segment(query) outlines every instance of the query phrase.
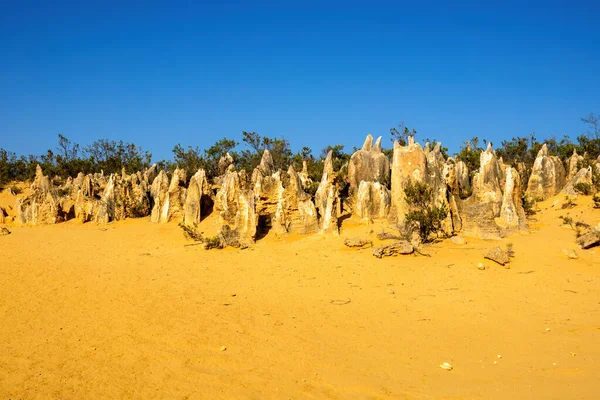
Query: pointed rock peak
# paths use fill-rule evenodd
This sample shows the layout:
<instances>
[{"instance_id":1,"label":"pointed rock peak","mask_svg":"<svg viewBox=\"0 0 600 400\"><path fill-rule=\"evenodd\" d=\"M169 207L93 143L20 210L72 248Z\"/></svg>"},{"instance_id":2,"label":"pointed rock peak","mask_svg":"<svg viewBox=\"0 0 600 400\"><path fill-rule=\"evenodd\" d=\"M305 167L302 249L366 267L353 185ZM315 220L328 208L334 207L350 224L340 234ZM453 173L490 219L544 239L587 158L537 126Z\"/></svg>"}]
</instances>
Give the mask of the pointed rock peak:
<instances>
[{"instance_id":1,"label":"pointed rock peak","mask_svg":"<svg viewBox=\"0 0 600 400\"><path fill-rule=\"evenodd\" d=\"M548 151L546 143L544 143L539 151L537 155L537 157L541 157L546 156L548 155Z\"/></svg>"},{"instance_id":2,"label":"pointed rock peak","mask_svg":"<svg viewBox=\"0 0 600 400\"><path fill-rule=\"evenodd\" d=\"M38 164L37 163L36 170L36 178L39 177L43 176L43 174L41 166Z\"/></svg>"},{"instance_id":3,"label":"pointed rock peak","mask_svg":"<svg viewBox=\"0 0 600 400\"><path fill-rule=\"evenodd\" d=\"M577 157L578 155L576 149L574 149L573 152L572 157Z\"/></svg>"},{"instance_id":4,"label":"pointed rock peak","mask_svg":"<svg viewBox=\"0 0 600 400\"><path fill-rule=\"evenodd\" d=\"M486 153L490 153L493 152L492 145L491 141L490 143L489 141L487 147L485 151Z\"/></svg>"},{"instance_id":5,"label":"pointed rock peak","mask_svg":"<svg viewBox=\"0 0 600 400\"><path fill-rule=\"evenodd\" d=\"M408 146L411 146L415 144L414 136L408 136L407 143Z\"/></svg>"},{"instance_id":6,"label":"pointed rock peak","mask_svg":"<svg viewBox=\"0 0 600 400\"><path fill-rule=\"evenodd\" d=\"M402 147L397 140L395 140L393 146L394 150L398 149Z\"/></svg>"},{"instance_id":7,"label":"pointed rock peak","mask_svg":"<svg viewBox=\"0 0 600 400\"><path fill-rule=\"evenodd\" d=\"M295 175L296 173L295 169L294 169L293 165L290 164L290 165L287 172L290 175Z\"/></svg>"},{"instance_id":8,"label":"pointed rock peak","mask_svg":"<svg viewBox=\"0 0 600 400\"><path fill-rule=\"evenodd\" d=\"M272 169L273 171L274 165L273 160L269 150L265 149L263 153L259 167L264 174L268 175L272 174Z\"/></svg>"},{"instance_id":9,"label":"pointed rock peak","mask_svg":"<svg viewBox=\"0 0 600 400\"><path fill-rule=\"evenodd\" d=\"M425 144L424 152L428 153L429 151L430 153L430 144L431 143L427 142Z\"/></svg>"},{"instance_id":10,"label":"pointed rock peak","mask_svg":"<svg viewBox=\"0 0 600 400\"><path fill-rule=\"evenodd\" d=\"M365 151L369 151L373 148L372 147L373 138L371 134L367 134L366 138L362 147L362 150Z\"/></svg>"},{"instance_id":11,"label":"pointed rock peak","mask_svg":"<svg viewBox=\"0 0 600 400\"><path fill-rule=\"evenodd\" d=\"M433 151L439 153L441 153L441 142L437 142L434 147Z\"/></svg>"},{"instance_id":12,"label":"pointed rock peak","mask_svg":"<svg viewBox=\"0 0 600 400\"><path fill-rule=\"evenodd\" d=\"M324 174L329 173L329 174L333 173L333 154L331 150L328 153L326 158L324 162L324 170L323 168Z\"/></svg>"},{"instance_id":13,"label":"pointed rock peak","mask_svg":"<svg viewBox=\"0 0 600 400\"><path fill-rule=\"evenodd\" d=\"M307 175L308 175L308 171L307 162L306 160L303 160L302 174Z\"/></svg>"},{"instance_id":14,"label":"pointed rock peak","mask_svg":"<svg viewBox=\"0 0 600 400\"><path fill-rule=\"evenodd\" d=\"M380 136L379 136L376 141L373 147L373 151L380 152L382 151L381 144L382 137Z\"/></svg>"}]
</instances>

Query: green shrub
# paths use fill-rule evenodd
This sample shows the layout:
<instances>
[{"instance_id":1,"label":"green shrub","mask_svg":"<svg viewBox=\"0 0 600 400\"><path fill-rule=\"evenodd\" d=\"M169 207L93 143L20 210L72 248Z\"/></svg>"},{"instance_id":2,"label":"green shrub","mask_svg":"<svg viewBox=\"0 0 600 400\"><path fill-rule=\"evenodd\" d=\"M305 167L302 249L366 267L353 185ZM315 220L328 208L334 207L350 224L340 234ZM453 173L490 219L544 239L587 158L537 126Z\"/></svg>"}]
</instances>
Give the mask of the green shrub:
<instances>
[{"instance_id":1,"label":"green shrub","mask_svg":"<svg viewBox=\"0 0 600 400\"><path fill-rule=\"evenodd\" d=\"M436 206L432 205L432 188L427 184L423 182L409 182L404 185L405 198L408 205L409 209L406 215L406 223L413 229L418 229L419 235L423 242L429 242L433 240L431 236L435 234L438 238L442 232L443 234L442 223L449 213L446 205Z\"/></svg>"},{"instance_id":2,"label":"green shrub","mask_svg":"<svg viewBox=\"0 0 600 400\"><path fill-rule=\"evenodd\" d=\"M536 203L535 200L530 197L526 195L524 195L522 199L522 206L526 215L529 216L535 215L537 211L534 208Z\"/></svg>"},{"instance_id":3,"label":"green shrub","mask_svg":"<svg viewBox=\"0 0 600 400\"><path fill-rule=\"evenodd\" d=\"M580 182L575 184L573 188L574 188L575 192L585 195L591 195L592 193L592 186L588 183Z\"/></svg>"},{"instance_id":4,"label":"green shrub","mask_svg":"<svg viewBox=\"0 0 600 400\"><path fill-rule=\"evenodd\" d=\"M565 202L562 204L561 209L569 209L574 207L577 205L569 196L565 196Z\"/></svg>"},{"instance_id":5,"label":"green shrub","mask_svg":"<svg viewBox=\"0 0 600 400\"><path fill-rule=\"evenodd\" d=\"M15 185L12 185L10 188L11 191L16 195L21 194L23 192L22 189Z\"/></svg>"}]
</instances>

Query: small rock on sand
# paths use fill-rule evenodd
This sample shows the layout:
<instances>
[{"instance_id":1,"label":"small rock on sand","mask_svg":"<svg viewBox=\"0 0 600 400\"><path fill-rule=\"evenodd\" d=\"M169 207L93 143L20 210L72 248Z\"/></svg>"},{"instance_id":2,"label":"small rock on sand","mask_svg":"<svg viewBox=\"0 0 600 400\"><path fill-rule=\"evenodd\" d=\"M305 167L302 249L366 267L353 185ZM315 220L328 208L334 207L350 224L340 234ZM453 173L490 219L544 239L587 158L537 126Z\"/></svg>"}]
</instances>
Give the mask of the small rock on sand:
<instances>
[{"instance_id":1,"label":"small rock on sand","mask_svg":"<svg viewBox=\"0 0 600 400\"><path fill-rule=\"evenodd\" d=\"M579 258L577 254L574 250L570 249L563 249L562 252L570 259L577 259Z\"/></svg>"},{"instance_id":2,"label":"small rock on sand","mask_svg":"<svg viewBox=\"0 0 600 400\"><path fill-rule=\"evenodd\" d=\"M489 259L503 266L509 263L510 261L508 253L501 248L499 247L494 247L486 252L484 256L484 258Z\"/></svg>"},{"instance_id":3,"label":"small rock on sand","mask_svg":"<svg viewBox=\"0 0 600 400\"><path fill-rule=\"evenodd\" d=\"M348 238L344 240L344 244L348 247L363 247L368 246L366 245L372 246L372 242L366 239L360 238Z\"/></svg>"}]
</instances>

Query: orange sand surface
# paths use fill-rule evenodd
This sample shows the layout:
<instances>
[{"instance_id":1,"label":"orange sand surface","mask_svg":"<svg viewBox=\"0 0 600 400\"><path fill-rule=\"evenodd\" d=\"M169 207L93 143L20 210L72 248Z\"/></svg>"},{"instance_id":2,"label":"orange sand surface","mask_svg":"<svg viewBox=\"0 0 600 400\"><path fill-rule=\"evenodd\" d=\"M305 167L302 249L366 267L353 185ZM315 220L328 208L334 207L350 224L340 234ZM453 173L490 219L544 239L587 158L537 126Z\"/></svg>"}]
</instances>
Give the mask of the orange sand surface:
<instances>
[{"instance_id":1,"label":"orange sand surface","mask_svg":"<svg viewBox=\"0 0 600 400\"><path fill-rule=\"evenodd\" d=\"M589 197L573 210L560 210L561 196L541 204L542 211L531 224L532 234L513 236L498 242L471 240L464 246L445 241L422 249L432 257L413 255L377 260L370 251L345 248L344 237L374 237L380 226L368 227L351 220L345 220L340 237L311 236L280 238L269 234L249 249L204 250L185 239L176 223L157 225L143 219L100 225L73 222L41 227L9 227L13 234L0 237L0 399L156 399L595 399L600 397L600 257L597 250L578 250L573 230L560 224L559 215L569 215L594 225L600 222L600 210L591 209ZM488 247L513 243L515 256L508 269L483 259L482 254ZM575 249L581 258L572 261L561 252L564 248ZM215 222L211 215L200 227L213 230ZM439 368L444 361L454 366L452 372ZM476 267L481 261L488 267L482 271Z\"/></svg>"}]
</instances>

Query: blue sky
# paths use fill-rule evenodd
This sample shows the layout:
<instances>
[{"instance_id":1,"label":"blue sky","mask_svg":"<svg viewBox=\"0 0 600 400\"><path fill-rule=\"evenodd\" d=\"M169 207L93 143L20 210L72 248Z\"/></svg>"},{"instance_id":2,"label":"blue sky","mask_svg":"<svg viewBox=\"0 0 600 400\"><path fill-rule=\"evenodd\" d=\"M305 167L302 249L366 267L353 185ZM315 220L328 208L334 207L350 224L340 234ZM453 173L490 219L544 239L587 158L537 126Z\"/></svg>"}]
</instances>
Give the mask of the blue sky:
<instances>
[{"instance_id":1,"label":"blue sky","mask_svg":"<svg viewBox=\"0 0 600 400\"><path fill-rule=\"evenodd\" d=\"M417 139L436 138L456 152L463 141L475 136L496 142L535 131L539 137L578 135L586 129L579 119L591 112L600 113L600 3L591 1L497 2L306 1L144 2L113 1L37 2L0 0L0 147L22 154L39 154L56 147L58 133L84 145L100 137L137 143L154 154L154 159L171 158L174 144L208 147L223 136L240 140L242 129L271 137L287 137L295 151L307 145L317 153L328 144L361 145L366 134L383 135L389 147L389 128L402 121L418 131Z\"/></svg>"}]
</instances>

